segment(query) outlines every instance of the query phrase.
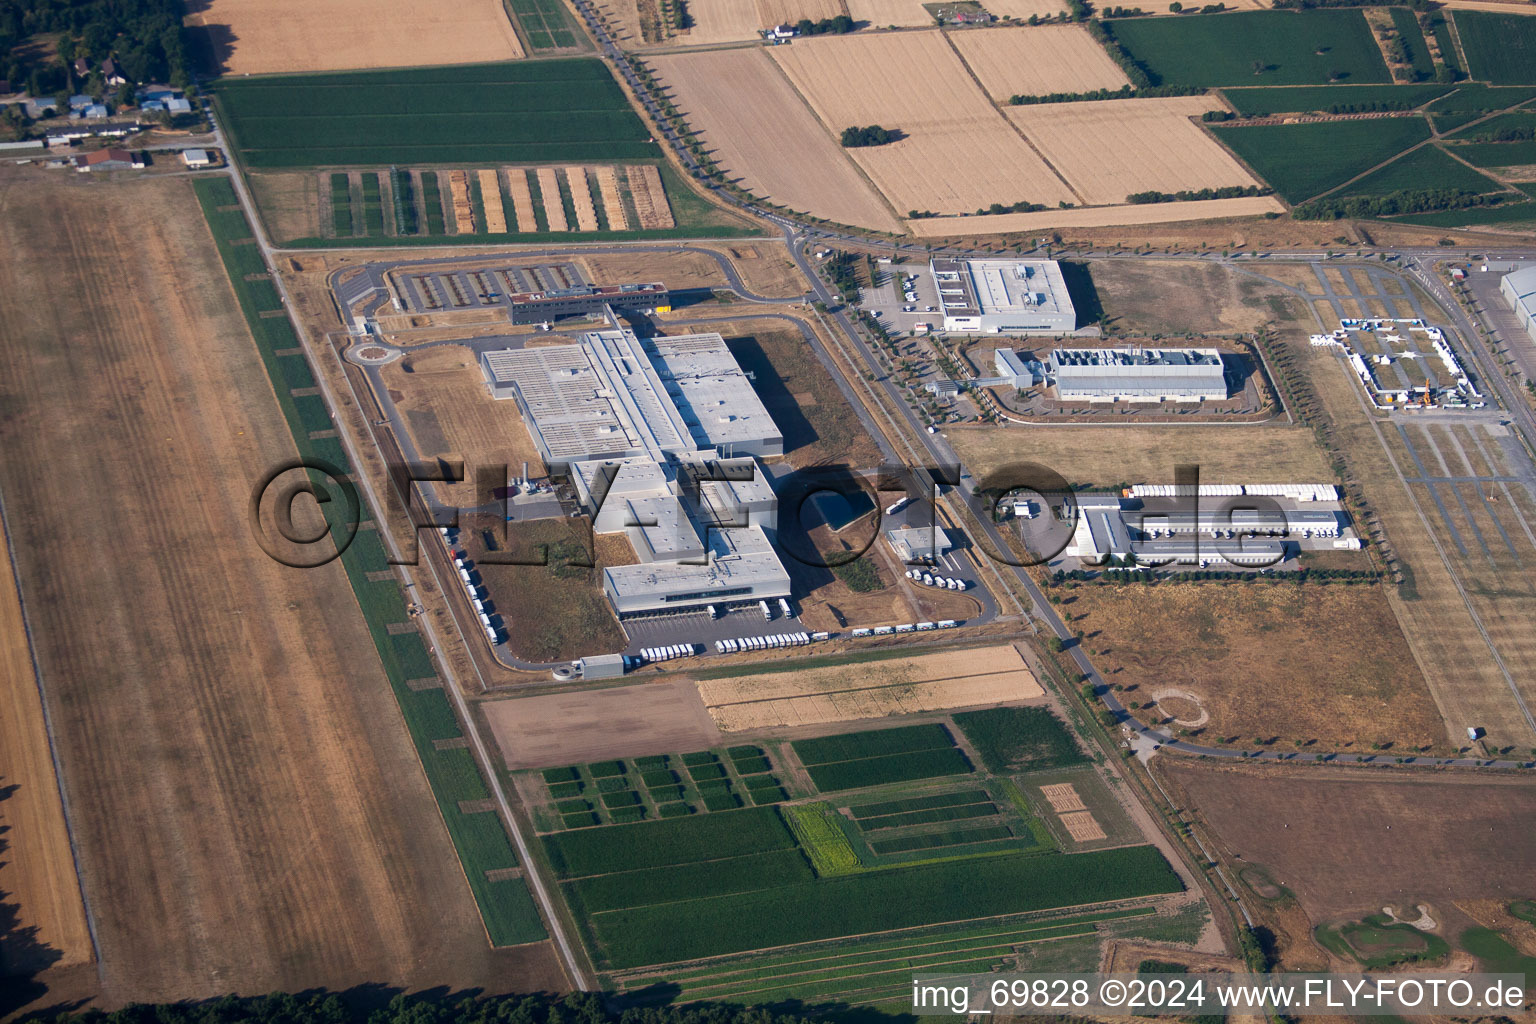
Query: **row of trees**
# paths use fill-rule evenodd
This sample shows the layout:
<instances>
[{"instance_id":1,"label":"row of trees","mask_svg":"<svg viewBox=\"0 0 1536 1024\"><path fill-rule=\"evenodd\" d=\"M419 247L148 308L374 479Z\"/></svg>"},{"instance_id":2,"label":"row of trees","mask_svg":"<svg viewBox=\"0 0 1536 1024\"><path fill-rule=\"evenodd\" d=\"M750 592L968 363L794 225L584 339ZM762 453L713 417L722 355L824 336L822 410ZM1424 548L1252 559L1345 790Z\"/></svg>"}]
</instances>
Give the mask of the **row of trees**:
<instances>
[{"instance_id":1,"label":"row of trees","mask_svg":"<svg viewBox=\"0 0 1536 1024\"><path fill-rule=\"evenodd\" d=\"M1134 205L1139 205L1170 202L1179 202L1235 198L1270 194L1271 189L1261 186L1225 186L1217 188L1204 188L1197 190L1185 190L1174 193L1151 190L1131 194L1127 196L1127 202Z\"/></svg>"},{"instance_id":2,"label":"row of trees","mask_svg":"<svg viewBox=\"0 0 1536 1024\"><path fill-rule=\"evenodd\" d=\"M1351 8L1362 7L1407 7L1416 11L1429 11L1437 8L1438 4L1433 0L1273 0L1270 7L1277 9Z\"/></svg>"},{"instance_id":3,"label":"row of trees","mask_svg":"<svg viewBox=\"0 0 1536 1024\"><path fill-rule=\"evenodd\" d=\"M805 17L795 23L796 31L802 36L810 36L826 34L846 34L855 31L856 24L852 18L845 14L841 14L833 17L814 21Z\"/></svg>"},{"instance_id":4,"label":"row of trees","mask_svg":"<svg viewBox=\"0 0 1536 1024\"><path fill-rule=\"evenodd\" d=\"M1434 189L1400 190L1376 196L1351 196L1317 200L1295 208L1291 213L1298 220L1327 220L1368 218L1498 205L1513 197L1503 193L1481 194L1463 189L1440 188Z\"/></svg>"},{"instance_id":5,"label":"row of trees","mask_svg":"<svg viewBox=\"0 0 1536 1024\"><path fill-rule=\"evenodd\" d=\"M1203 86L1180 85L1154 86L1135 90L1129 84L1115 89L1103 89L1081 92L1061 92L1039 95L1012 95L1009 100L1010 105L1027 105L1137 98L1175 97L1205 94L1208 90Z\"/></svg>"},{"instance_id":6,"label":"row of trees","mask_svg":"<svg viewBox=\"0 0 1536 1024\"><path fill-rule=\"evenodd\" d=\"M1473 141L1483 143L1498 143L1522 141L1529 141L1536 137L1536 126L1525 125L1521 126L1509 126L1492 131L1479 133L1473 136Z\"/></svg>"}]
</instances>

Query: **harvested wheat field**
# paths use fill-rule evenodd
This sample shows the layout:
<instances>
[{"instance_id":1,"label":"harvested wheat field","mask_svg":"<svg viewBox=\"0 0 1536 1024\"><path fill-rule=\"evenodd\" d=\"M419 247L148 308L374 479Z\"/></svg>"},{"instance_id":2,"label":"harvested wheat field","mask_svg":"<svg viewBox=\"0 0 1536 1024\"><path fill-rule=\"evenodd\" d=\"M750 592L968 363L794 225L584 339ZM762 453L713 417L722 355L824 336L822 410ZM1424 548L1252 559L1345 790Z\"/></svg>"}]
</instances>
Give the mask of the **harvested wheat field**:
<instances>
[{"instance_id":1,"label":"harvested wheat field","mask_svg":"<svg viewBox=\"0 0 1536 1024\"><path fill-rule=\"evenodd\" d=\"M1041 786L1040 790L1050 804L1053 811L1059 814L1084 810L1088 809L1072 783L1061 783Z\"/></svg>"},{"instance_id":2,"label":"harvested wheat field","mask_svg":"<svg viewBox=\"0 0 1536 1024\"><path fill-rule=\"evenodd\" d=\"M0 348L7 368L0 481L63 769L63 781L101 956L98 994L108 1004L377 984L531 991L565 985L548 944L493 951L342 566L296 571L271 561L251 539L246 503L253 478L297 454L187 179L170 177L96 183L40 174L12 179L0 201ZM81 501L81 494L112 495L112 501Z\"/></svg>"},{"instance_id":3,"label":"harvested wheat field","mask_svg":"<svg viewBox=\"0 0 1536 1024\"><path fill-rule=\"evenodd\" d=\"M1130 82L1099 44L1080 25L1053 25L1038 27L1003 28L987 31L960 31L949 34L950 40L992 98L1003 103L1015 95L1044 95L1057 92L1078 93L1104 89L1118 89Z\"/></svg>"},{"instance_id":4,"label":"harvested wheat field","mask_svg":"<svg viewBox=\"0 0 1536 1024\"><path fill-rule=\"evenodd\" d=\"M587 177L585 168L577 166L563 168L565 180L572 196L574 212L576 217L578 230L585 232L594 232L598 230L598 221Z\"/></svg>"},{"instance_id":5,"label":"harvested wheat field","mask_svg":"<svg viewBox=\"0 0 1536 1024\"><path fill-rule=\"evenodd\" d=\"M630 227L619 187L617 169L611 165L601 165L596 168L596 174L600 196L607 218L610 231L628 231Z\"/></svg>"},{"instance_id":6,"label":"harvested wheat field","mask_svg":"<svg viewBox=\"0 0 1536 1024\"><path fill-rule=\"evenodd\" d=\"M1016 649L1010 646L999 646L797 669L731 678L698 681L698 689L712 717L722 730L738 731L785 726L799 726L1019 701L1042 696L1044 692Z\"/></svg>"},{"instance_id":7,"label":"harvested wheat field","mask_svg":"<svg viewBox=\"0 0 1536 1024\"><path fill-rule=\"evenodd\" d=\"M1204 483L1268 483L1329 482L1335 479L1309 431L1300 427L1264 426L1180 426L1112 427L1032 426L1020 428L951 427L946 436L966 467L979 480L1002 466L1026 460L1048 466L1076 486L1111 486L1121 483L1172 483L1176 464L1198 464Z\"/></svg>"},{"instance_id":8,"label":"harvested wheat field","mask_svg":"<svg viewBox=\"0 0 1536 1024\"><path fill-rule=\"evenodd\" d=\"M509 195L512 201L518 232L532 232L537 230L537 226L531 192L527 177L527 172L523 168L507 167L505 171Z\"/></svg>"},{"instance_id":9,"label":"harvested wheat field","mask_svg":"<svg viewBox=\"0 0 1536 1024\"><path fill-rule=\"evenodd\" d=\"M459 484L433 483L440 500L467 509L481 504L486 498L474 491L477 467L506 466L519 470L526 460L534 477L540 477L547 471L513 401L497 401L488 392L474 352L461 346L451 344L413 353L381 368L380 375L408 428L421 458L457 458L465 461L465 480Z\"/></svg>"},{"instance_id":10,"label":"harvested wheat field","mask_svg":"<svg viewBox=\"0 0 1536 1024\"><path fill-rule=\"evenodd\" d=\"M838 134L847 126L876 124L901 131L907 137L885 145L849 151L897 211L926 210L947 214L969 213L997 202L1081 202L1019 135L980 89L941 32L935 31L816 37L770 51L827 128ZM902 88L871 87L894 76L901 78Z\"/></svg>"},{"instance_id":11,"label":"harvested wheat field","mask_svg":"<svg viewBox=\"0 0 1536 1024\"><path fill-rule=\"evenodd\" d=\"M1061 592L1085 637L1083 645L1110 683L1125 686L1128 705L1147 703L1161 686L1177 686L1181 692L1178 715L1194 703L1211 717L1200 735L1206 740L1220 736L1279 741L1286 748L1312 740L1318 750L1363 750L1378 742L1411 748L1445 744L1445 726L1381 587L1252 583L1215 586L1165 583L1154 587L1081 586ZM1155 720L1170 714L1167 709L1142 709L1140 717Z\"/></svg>"},{"instance_id":12,"label":"harvested wheat field","mask_svg":"<svg viewBox=\"0 0 1536 1024\"><path fill-rule=\"evenodd\" d=\"M549 230L563 232L571 230L565 212L559 185L559 175L554 167L540 167L536 172L542 204Z\"/></svg>"},{"instance_id":13,"label":"harvested wheat field","mask_svg":"<svg viewBox=\"0 0 1536 1024\"><path fill-rule=\"evenodd\" d=\"M817 21L848 13L843 0L753 0L758 22L758 28L763 29L786 23L793 24L802 19ZM703 0L705 4L720 3L735 6L740 0Z\"/></svg>"},{"instance_id":14,"label":"harvested wheat field","mask_svg":"<svg viewBox=\"0 0 1536 1024\"><path fill-rule=\"evenodd\" d=\"M1271 195L1225 199L1096 207L968 217L941 217L907 221L907 232L921 238L933 238L1060 229L1149 225L1258 216L1286 211L1284 205Z\"/></svg>"},{"instance_id":15,"label":"harvested wheat field","mask_svg":"<svg viewBox=\"0 0 1536 1024\"><path fill-rule=\"evenodd\" d=\"M1080 843L1102 840L1108 837L1090 811L1084 810L1060 814L1059 819L1073 841Z\"/></svg>"},{"instance_id":16,"label":"harvested wheat field","mask_svg":"<svg viewBox=\"0 0 1536 1024\"><path fill-rule=\"evenodd\" d=\"M493 62L525 56L500 0L463 0L448 6L428 0L205 0L189 6L188 25L205 32L223 73L237 75Z\"/></svg>"},{"instance_id":17,"label":"harvested wheat field","mask_svg":"<svg viewBox=\"0 0 1536 1024\"><path fill-rule=\"evenodd\" d=\"M1147 191L1175 192L1227 186L1253 186L1261 184L1191 119L1220 104L1201 96L1032 105L1010 108L1006 113L1089 204L1123 203L1131 193Z\"/></svg>"},{"instance_id":18,"label":"harvested wheat field","mask_svg":"<svg viewBox=\"0 0 1536 1024\"><path fill-rule=\"evenodd\" d=\"M500 234L506 233L508 228L497 173L494 169L479 169L477 173L485 216L487 233Z\"/></svg>"},{"instance_id":19,"label":"harvested wheat field","mask_svg":"<svg viewBox=\"0 0 1536 1024\"><path fill-rule=\"evenodd\" d=\"M1008 17L1025 22L1031 15L1037 15L1041 18L1048 18L1066 11L1066 5L1060 0L991 0L983 6L991 13L1001 18Z\"/></svg>"},{"instance_id":20,"label":"harvested wheat field","mask_svg":"<svg viewBox=\"0 0 1536 1024\"><path fill-rule=\"evenodd\" d=\"M926 27L935 25L934 17L922 6L923 0L847 0L848 12L855 22L862 22L876 28L897 27Z\"/></svg>"},{"instance_id":21,"label":"harvested wheat field","mask_svg":"<svg viewBox=\"0 0 1536 1024\"><path fill-rule=\"evenodd\" d=\"M0 932L0 977L90 962L93 955L47 734L42 705L10 557L0 556L0 691L0 750L4 750L4 764L0 771L0 900L4 900L5 927ZM0 997L0 1015L12 1008L9 1000Z\"/></svg>"},{"instance_id":22,"label":"harvested wheat field","mask_svg":"<svg viewBox=\"0 0 1536 1024\"><path fill-rule=\"evenodd\" d=\"M654 57L650 62L673 93L676 104L719 163L744 187L768 200L839 223L899 233L901 226L884 202L762 49L748 48Z\"/></svg>"},{"instance_id":23,"label":"harvested wheat field","mask_svg":"<svg viewBox=\"0 0 1536 1024\"><path fill-rule=\"evenodd\" d=\"M668 27L665 45L701 46L758 39L762 30L787 22L794 23L803 18L822 20L846 13L842 0L688 0L687 11L692 24L680 33ZM616 10L625 21L633 19L636 25L630 28L631 42L638 43L640 39L638 28L639 13L634 3L627 2L617 5Z\"/></svg>"},{"instance_id":24,"label":"harvested wheat field","mask_svg":"<svg viewBox=\"0 0 1536 1024\"><path fill-rule=\"evenodd\" d=\"M659 229L670 229L676 225L658 168L652 164L626 166L626 175L640 228L644 230Z\"/></svg>"}]
</instances>

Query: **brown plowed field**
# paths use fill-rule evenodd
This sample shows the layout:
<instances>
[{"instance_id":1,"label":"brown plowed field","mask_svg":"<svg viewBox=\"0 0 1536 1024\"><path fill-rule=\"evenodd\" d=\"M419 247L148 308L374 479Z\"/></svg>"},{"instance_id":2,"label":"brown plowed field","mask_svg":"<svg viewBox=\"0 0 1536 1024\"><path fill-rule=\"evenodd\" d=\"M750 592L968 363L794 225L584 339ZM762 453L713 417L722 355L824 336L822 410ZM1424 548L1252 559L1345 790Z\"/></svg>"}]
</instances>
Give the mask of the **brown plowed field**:
<instances>
[{"instance_id":1,"label":"brown plowed field","mask_svg":"<svg viewBox=\"0 0 1536 1024\"><path fill-rule=\"evenodd\" d=\"M710 51L654 57L650 62L675 95L675 101L715 158L743 187L769 200L840 223L894 232L901 230L892 213L771 60L760 48ZM795 153L794 159L785 159L785 152Z\"/></svg>"},{"instance_id":2,"label":"brown plowed field","mask_svg":"<svg viewBox=\"0 0 1536 1024\"><path fill-rule=\"evenodd\" d=\"M849 152L898 211L929 210L943 214L970 213L998 202L1010 204L1023 200L1051 205L1080 201L1012 127L977 84L940 31L815 37L769 51L826 126L836 135L849 126L878 124L907 136L887 145L855 149Z\"/></svg>"},{"instance_id":3,"label":"brown plowed field","mask_svg":"<svg viewBox=\"0 0 1536 1024\"><path fill-rule=\"evenodd\" d=\"M84 183L72 177L10 182L0 194L0 341L6 367L0 476L59 748L85 891L101 941L101 999L108 1004L385 982L409 989L432 985L526 991L565 985L548 945L492 951L342 569L292 570L268 560L250 536L245 502L254 479L296 453L186 178Z\"/></svg>"},{"instance_id":4,"label":"brown plowed field","mask_svg":"<svg viewBox=\"0 0 1536 1024\"><path fill-rule=\"evenodd\" d=\"M988 31L955 31L948 37L993 99L1004 102L1014 95L1042 95L1059 92L1076 93L1119 88L1130 82L1099 44L1080 25L1053 25L1037 27L1002 28Z\"/></svg>"},{"instance_id":5,"label":"brown plowed field","mask_svg":"<svg viewBox=\"0 0 1536 1024\"><path fill-rule=\"evenodd\" d=\"M1536 834L1528 826L1536 812L1536 787L1521 779L1454 775L1383 776L1323 769L1260 770L1198 766L1186 759L1165 763L1163 771L1187 796L1186 805L1212 826L1224 853L1261 867L1274 883L1292 891L1314 923L1418 900L1439 901L1491 897L1506 901L1529 893L1536 873Z\"/></svg>"},{"instance_id":6,"label":"brown plowed field","mask_svg":"<svg viewBox=\"0 0 1536 1024\"><path fill-rule=\"evenodd\" d=\"M1122 204L1130 193L1155 190L1169 193L1227 186L1251 186L1261 184L1191 119L1220 104L1201 96L1031 105L1008 108L1007 115L1043 153L1089 204Z\"/></svg>"},{"instance_id":7,"label":"brown plowed field","mask_svg":"<svg viewBox=\"0 0 1536 1024\"><path fill-rule=\"evenodd\" d=\"M0 933L0 974L90 962L93 955L56 778L16 584L8 555L0 551L0 750L5 751L0 774L0 903L8 923ZM0 997L0 1015L7 1011L8 1001Z\"/></svg>"},{"instance_id":8,"label":"brown plowed field","mask_svg":"<svg viewBox=\"0 0 1536 1024\"><path fill-rule=\"evenodd\" d=\"M225 74L250 74L489 62L525 56L500 0L463 0L447 5L427 0L196 0L188 5L188 26L202 27Z\"/></svg>"}]
</instances>

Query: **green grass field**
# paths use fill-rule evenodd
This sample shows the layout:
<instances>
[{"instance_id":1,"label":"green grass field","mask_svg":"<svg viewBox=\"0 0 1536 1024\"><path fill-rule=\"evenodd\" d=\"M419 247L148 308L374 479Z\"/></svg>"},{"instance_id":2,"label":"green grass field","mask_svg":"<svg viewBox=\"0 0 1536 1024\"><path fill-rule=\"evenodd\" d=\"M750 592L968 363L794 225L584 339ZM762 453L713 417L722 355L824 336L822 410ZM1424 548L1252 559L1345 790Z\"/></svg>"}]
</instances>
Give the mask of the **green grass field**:
<instances>
[{"instance_id":1,"label":"green grass field","mask_svg":"<svg viewBox=\"0 0 1536 1024\"><path fill-rule=\"evenodd\" d=\"M1319 85L1335 81L1351 83L1391 83L1390 75L1361 11L1354 9L1320 9L1303 11L1261 11L1204 15L1118 19L1105 25L1145 70L1155 85L1230 86Z\"/></svg>"},{"instance_id":2,"label":"green grass field","mask_svg":"<svg viewBox=\"0 0 1536 1024\"><path fill-rule=\"evenodd\" d=\"M1478 193L1501 191L1502 185L1453 159L1437 146L1431 145L1413 151L1350 186L1347 192L1351 195L1380 195L1396 191L1431 188L1458 189Z\"/></svg>"},{"instance_id":3,"label":"green grass field","mask_svg":"<svg viewBox=\"0 0 1536 1024\"><path fill-rule=\"evenodd\" d=\"M1345 113L1384 110L1414 109L1445 95L1453 87L1443 85L1369 86L1317 86L1245 87L1222 89L1223 94L1242 115L1257 116L1280 113L1304 113L1308 112Z\"/></svg>"},{"instance_id":4,"label":"green grass field","mask_svg":"<svg viewBox=\"0 0 1536 1024\"><path fill-rule=\"evenodd\" d=\"M252 168L475 163L481 164L600 160L655 160L661 153L606 66L596 59L575 58L457 67L223 79L212 85L219 109L241 161Z\"/></svg>"},{"instance_id":5,"label":"green grass field","mask_svg":"<svg viewBox=\"0 0 1536 1024\"><path fill-rule=\"evenodd\" d=\"M403 596L392 572L380 580L377 576L390 570L377 531L359 531L341 558L392 689L493 945L511 945L543 940L547 936L525 881L518 876L492 882L485 873L518 867L517 857L496 813L463 813L459 802L486 800L491 794L467 748L436 749L436 741L461 737L462 731L443 689L411 690L406 680L436 676L434 665L418 633L390 634L389 625L409 621ZM287 317L262 317L261 313L283 309L270 280L246 280L262 266L255 246L232 244L251 237L250 227L238 209L238 199L227 177L198 178L192 182L233 288L298 449L305 457L322 459L345 471L349 460L335 438L310 439L317 418L330 419L319 396L293 397L292 389L316 386L303 355L277 355L301 346Z\"/></svg>"},{"instance_id":6,"label":"green grass field","mask_svg":"<svg viewBox=\"0 0 1536 1024\"><path fill-rule=\"evenodd\" d=\"M1410 116L1372 120L1249 127L1215 128L1215 135L1245 161L1288 202L1299 203L1338 186L1429 137L1429 125L1423 117Z\"/></svg>"},{"instance_id":7,"label":"green grass field","mask_svg":"<svg viewBox=\"0 0 1536 1024\"><path fill-rule=\"evenodd\" d=\"M1528 167L1536 164L1536 139L1504 143L1463 143L1450 146L1449 151L1477 167L1491 168L1508 167Z\"/></svg>"},{"instance_id":8,"label":"green grass field","mask_svg":"<svg viewBox=\"0 0 1536 1024\"><path fill-rule=\"evenodd\" d=\"M1452 16L1469 64L1468 72L1473 79L1499 85L1536 84L1536 16L1464 10L1453 12Z\"/></svg>"}]
</instances>

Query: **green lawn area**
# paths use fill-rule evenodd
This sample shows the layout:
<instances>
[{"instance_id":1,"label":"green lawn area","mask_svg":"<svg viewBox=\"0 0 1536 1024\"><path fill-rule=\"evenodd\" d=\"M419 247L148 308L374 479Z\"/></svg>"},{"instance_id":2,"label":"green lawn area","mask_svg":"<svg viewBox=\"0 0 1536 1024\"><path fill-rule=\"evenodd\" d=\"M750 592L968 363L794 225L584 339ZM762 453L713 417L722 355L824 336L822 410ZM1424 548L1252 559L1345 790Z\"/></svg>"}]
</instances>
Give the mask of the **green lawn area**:
<instances>
[{"instance_id":1,"label":"green lawn area","mask_svg":"<svg viewBox=\"0 0 1536 1024\"><path fill-rule=\"evenodd\" d=\"M1334 82L1390 84L1391 77L1360 9L1318 9L1301 11L1258 11L1204 15L1118 19L1105 24L1112 34L1147 71L1154 84L1205 86L1284 85L1323 84Z\"/></svg>"},{"instance_id":2,"label":"green lawn area","mask_svg":"<svg viewBox=\"0 0 1536 1024\"><path fill-rule=\"evenodd\" d=\"M1328 86L1239 87L1223 89L1223 94L1242 115L1249 116L1282 113L1303 113L1310 112L1341 113L1364 112L1379 110L1411 110L1428 103L1449 92L1452 87L1444 85L1367 85L1363 86L1337 85Z\"/></svg>"},{"instance_id":3,"label":"green lawn area","mask_svg":"<svg viewBox=\"0 0 1536 1024\"><path fill-rule=\"evenodd\" d=\"M1311 124L1216 128L1215 134L1290 203L1299 203L1333 188L1431 136L1429 126L1422 116Z\"/></svg>"},{"instance_id":4,"label":"green lawn area","mask_svg":"<svg viewBox=\"0 0 1536 1024\"><path fill-rule=\"evenodd\" d=\"M1536 84L1536 15L1461 10L1452 13L1469 65L1468 72L1472 78L1498 85Z\"/></svg>"}]
</instances>

